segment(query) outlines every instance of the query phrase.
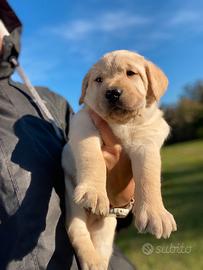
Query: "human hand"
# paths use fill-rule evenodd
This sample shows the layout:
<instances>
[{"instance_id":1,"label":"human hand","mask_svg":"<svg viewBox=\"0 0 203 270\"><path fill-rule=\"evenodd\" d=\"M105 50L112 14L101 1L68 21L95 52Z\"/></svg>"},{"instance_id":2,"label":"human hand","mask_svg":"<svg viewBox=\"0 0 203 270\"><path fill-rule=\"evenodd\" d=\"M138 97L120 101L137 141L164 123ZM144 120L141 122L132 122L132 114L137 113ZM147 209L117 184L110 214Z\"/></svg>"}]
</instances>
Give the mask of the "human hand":
<instances>
[{"instance_id":1,"label":"human hand","mask_svg":"<svg viewBox=\"0 0 203 270\"><path fill-rule=\"evenodd\" d=\"M129 158L122 147L119 140L113 133L111 129L105 121L94 112L91 109L89 112L92 119L95 125L99 131L103 142L102 151L105 161L108 173L107 174L107 191L108 197L112 206L116 207L120 207L124 206L129 203L129 202L134 195L134 191L135 187L134 180L132 174L131 162Z\"/></svg>"}]
</instances>

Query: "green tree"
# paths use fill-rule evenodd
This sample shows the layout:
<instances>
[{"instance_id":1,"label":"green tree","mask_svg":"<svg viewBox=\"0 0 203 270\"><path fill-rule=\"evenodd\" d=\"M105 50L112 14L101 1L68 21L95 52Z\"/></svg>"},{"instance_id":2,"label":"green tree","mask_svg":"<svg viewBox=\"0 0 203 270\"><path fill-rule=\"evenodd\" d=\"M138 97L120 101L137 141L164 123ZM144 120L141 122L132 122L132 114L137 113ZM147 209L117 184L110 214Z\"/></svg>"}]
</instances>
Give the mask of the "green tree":
<instances>
[{"instance_id":1,"label":"green tree","mask_svg":"<svg viewBox=\"0 0 203 270\"><path fill-rule=\"evenodd\" d=\"M178 102L174 105L165 106L163 109L165 113L165 117L167 121L171 127L171 133L168 140L168 143L171 143L183 141L199 138L203 138L203 81L198 81L191 85L187 85L184 89L184 93Z\"/></svg>"}]
</instances>

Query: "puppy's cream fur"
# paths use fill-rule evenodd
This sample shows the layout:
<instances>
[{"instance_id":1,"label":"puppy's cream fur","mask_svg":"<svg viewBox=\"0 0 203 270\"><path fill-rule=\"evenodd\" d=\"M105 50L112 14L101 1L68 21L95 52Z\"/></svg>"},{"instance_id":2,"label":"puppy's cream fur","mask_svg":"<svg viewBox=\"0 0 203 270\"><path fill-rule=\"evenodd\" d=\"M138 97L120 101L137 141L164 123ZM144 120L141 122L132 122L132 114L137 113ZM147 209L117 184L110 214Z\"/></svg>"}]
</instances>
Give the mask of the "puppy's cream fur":
<instances>
[{"instance_id":1,"label":"puppy's cream fur","mask_svg":"<svg viewBox=\"0 0 203 270\"><path fill-rule=\"evenodd\" d=\"M161 183L160 178L161 168L160 149L169 132L169 127L163 118L162 113L157 106L157 102L166 90L168 82L166 77L162 71L152 63L136 53L125 51L115 51L105 55L102 59L93 66L83 80L82 93L79 103L85 103L85 107L74 116L71 122L70 129L69 142L64 148L62 161L66 177L66 185L67 199L66 206L71 215L66 224L69 236L81 262L82 268L86 270L106 270L110 259L116 223L116 217L108 216L109 206L106 189L106 168L101 149L102 140L98 131L92 122L88 113L88 108L92 109L108 122L114 133L121 141L124 148L131 160L133 175L136 182L134 213L136 226L140 232L147 231L158 237L168 238L172 231L176 231L176 224L174 218L164 207L161 194ZM106 90L122 89L119 106L110 106L105 97ZM75 169L70 173L70 167ZM97 77L101 78L98 83Z\"/></svg>"}]
</instances>

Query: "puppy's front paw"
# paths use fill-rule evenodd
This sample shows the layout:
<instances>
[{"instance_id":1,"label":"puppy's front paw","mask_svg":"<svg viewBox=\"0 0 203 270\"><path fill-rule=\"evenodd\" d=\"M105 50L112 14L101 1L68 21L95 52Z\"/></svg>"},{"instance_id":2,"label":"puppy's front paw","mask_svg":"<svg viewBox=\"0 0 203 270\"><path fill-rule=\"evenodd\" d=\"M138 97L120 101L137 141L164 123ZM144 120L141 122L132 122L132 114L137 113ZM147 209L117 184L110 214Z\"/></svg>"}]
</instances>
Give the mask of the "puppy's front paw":
<instances>
[{"instance_id":1,"label":"puppy's front paw","mask_svg":"<svg viewBox=\"0 0 203 270\"><path fill-rule=\"evenodd\" d=\"M163 205L156 207L146 205L142 205L144 206L137 208L135 205L134 209L135 219L136 228L137 227L139 232L148 232L156 236L158 239L162 237L165 238L169 238L171 233L172 232L177 230L176 222L175 221L173 215L166 210Z\"/></svg>"},{"instance_id":2,"label":"puppy's front paw","mask_svg":"<svg viewBox=\"0 0 203 270\"><path fill-rule=\"evenodd\" d=\"M74 195L74 201L78 204L79 204L88 210L89 210L94 214L106 216L109 212L109 201L105 189L104 191L100 191L94 187L90 187L86 184L81 184L76 187Z\"/></svg>"}]
</instances>

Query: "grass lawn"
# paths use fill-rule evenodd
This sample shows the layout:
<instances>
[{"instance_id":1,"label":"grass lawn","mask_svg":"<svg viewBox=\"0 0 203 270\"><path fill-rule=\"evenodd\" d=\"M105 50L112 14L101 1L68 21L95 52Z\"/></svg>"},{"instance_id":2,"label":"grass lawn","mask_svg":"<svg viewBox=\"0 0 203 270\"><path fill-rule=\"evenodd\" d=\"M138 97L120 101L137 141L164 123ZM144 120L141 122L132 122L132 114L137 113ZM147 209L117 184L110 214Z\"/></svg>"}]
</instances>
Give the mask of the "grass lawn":
<instances>
[{"instance_id":1,"label":"grass lawn","mask_svg":"<svg viewBox=\"0 0 203 270\"><path fill-rule=\"evenodd\" d=\"M166 240L157 240L152 236L148 234L138 234L134 226L120 232L117 241L118 245L132 262L137 266L138 270L184 270L188 269L197 270L203 269L203 141L193 141L169 146L162 149L162 161L163 165L162 172L162 191L164 202L166 207L175 217L178 227L178 231L172 234L170 238ZM147 243L151 244L154 250L151 255L145 255L141 248ZM147 245L144 250L150 253L151 249L151 245Z\"/></svg>"}]
</instances>

